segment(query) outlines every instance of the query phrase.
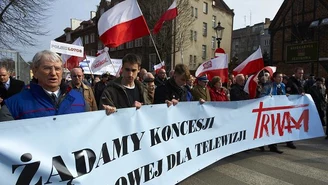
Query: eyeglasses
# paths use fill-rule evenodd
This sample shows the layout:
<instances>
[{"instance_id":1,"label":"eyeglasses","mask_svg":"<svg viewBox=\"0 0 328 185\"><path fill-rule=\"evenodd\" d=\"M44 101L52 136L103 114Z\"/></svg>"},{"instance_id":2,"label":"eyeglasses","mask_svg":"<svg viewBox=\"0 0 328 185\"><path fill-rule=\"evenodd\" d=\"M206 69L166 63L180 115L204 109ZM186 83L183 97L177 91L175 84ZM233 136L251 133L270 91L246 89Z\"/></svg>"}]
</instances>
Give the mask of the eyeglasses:
<instances>
[{"instance_id":1,"label":"eyeglasses","mask_svg":"<svg viewBox=\"0 0 328 185\"><path fill-rule=\"evenodd\" d=\"M83 76L81 75L74 75L71 77L76 78L76 77L80 78Z\"/></svg>"}]
</instances>

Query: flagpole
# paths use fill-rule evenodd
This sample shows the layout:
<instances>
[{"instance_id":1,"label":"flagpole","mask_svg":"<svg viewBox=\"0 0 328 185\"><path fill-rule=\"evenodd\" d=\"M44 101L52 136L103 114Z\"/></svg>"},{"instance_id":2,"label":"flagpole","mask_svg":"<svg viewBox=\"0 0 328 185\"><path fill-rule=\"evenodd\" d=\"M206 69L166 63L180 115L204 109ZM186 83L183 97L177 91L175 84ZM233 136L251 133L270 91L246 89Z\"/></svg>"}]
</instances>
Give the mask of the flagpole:
<instances>
[{"instance_id":1,"label":"flagpole","mask_svg":"<svg viewBox=\"0 0 328 185\"><path fill-rule=\"evenodd\" d=\"M150 31L149 30L149 28L146 21L144 20L146 24L147 28L148 29L150 37L155 48L155 50L160 61L161 63L162 61L162 60L159 54L157 47L155 43L152 35ZM138 3L139 2L135 2L137 3L137 6L142 15L143 15L143 14Z\"/></svg>"},{"instance_id":2,"label":"flagpole","mask_svg":"<svg viewBox=\"0 0 328 185\"><path fill-rule=\"evenodd\" d=\"M92 79L94 80L94 76L92 72L88 62L86 62L88 66Z\"/></svg>"}]
</instances>

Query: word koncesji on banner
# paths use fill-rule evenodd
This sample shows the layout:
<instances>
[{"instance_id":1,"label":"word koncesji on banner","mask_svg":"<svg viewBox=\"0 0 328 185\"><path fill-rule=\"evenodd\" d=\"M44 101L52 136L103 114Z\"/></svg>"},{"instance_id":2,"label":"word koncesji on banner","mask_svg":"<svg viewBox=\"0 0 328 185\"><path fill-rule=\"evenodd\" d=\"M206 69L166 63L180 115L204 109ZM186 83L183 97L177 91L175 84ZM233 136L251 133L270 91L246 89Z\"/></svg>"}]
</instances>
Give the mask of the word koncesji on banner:
<instances>
[{"instance_id":1,"label":"word koncesji on banner","mask_svg":"<svg viewBox=\"0 0 328 185\"><path fill-rule=\"evenodd\" d=\"M233 102L206 102L201 105L197 102L181 102L177 105L167 108L166 104L143 106L138 111L134 108L120 109L115 113L107 117L103 111L91 112L7 122L0 125L0 152L1 158L0 173L0 184L113 184L117 185L136 184L175 184L179 182L220 159L239 152L265 145L282 142L320 137L324 135L323 129L313 101L309 95L302 96L293 95L289 96L270 96L252 100Z\"/></svg>"}]
</instances>

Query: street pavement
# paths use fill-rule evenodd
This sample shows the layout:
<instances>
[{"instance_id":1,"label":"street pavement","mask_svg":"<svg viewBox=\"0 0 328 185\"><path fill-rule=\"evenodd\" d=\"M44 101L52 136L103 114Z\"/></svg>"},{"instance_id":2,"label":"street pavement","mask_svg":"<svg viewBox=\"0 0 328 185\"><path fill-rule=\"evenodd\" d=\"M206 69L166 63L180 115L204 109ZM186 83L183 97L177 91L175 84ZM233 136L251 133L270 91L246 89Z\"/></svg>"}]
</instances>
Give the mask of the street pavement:
<instances>
[{"instance_id":1,"label":"street pavement","mask_svg":"<svg viewBox=\"0 0 328 185\"><path fill-rule=\"evenodd\" d=\"M228 157L221 160L204 169L181 182L179 185L293 185L328 185L328 141L324 137L293 142L298 149L291 149L286 147L284 143L277 146L285 153L279 154L270 152L267 146L266 151L262 152L257 148L246 152L242 152Z\"/></svg>"}]
</instances>

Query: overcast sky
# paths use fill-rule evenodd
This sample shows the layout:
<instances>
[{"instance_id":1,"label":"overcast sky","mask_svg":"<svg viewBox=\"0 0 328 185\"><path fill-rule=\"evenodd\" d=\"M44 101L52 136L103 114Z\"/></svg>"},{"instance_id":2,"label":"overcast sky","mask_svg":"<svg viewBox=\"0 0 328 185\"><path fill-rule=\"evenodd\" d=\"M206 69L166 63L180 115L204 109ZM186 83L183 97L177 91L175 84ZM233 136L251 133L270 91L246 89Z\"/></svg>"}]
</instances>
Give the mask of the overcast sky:
<instances>
[{"instance_id":1,"label":"overcast sky","mask_svg":"<svg viewBox=\"0 0 328 185\"><path fill-rule=\"evenodd\" d=\"M95 11L98 4L99 4L100 0L57 0L52 6L52 11L47 13L52 16L48 18L49 24L45 25L45 29L49 31L49 36L39 37L34 38L39 41L39 45L35 47L23 48L17 48L21 53L25 61L30 61L36 52L46 49L49 49L50 41L64 33L63 31L66 27L70 27L70 18L74 18L82 20L88 20L90 17L90 11ZM235 14L234 21L234 29L238 29L244 27L248 25L253 25L257 23L264 22L265 18L269 18L272 20L282 4L283 0L225 0L226 4L232 9L234 9Z\"/></svg>"}]
</instances>

